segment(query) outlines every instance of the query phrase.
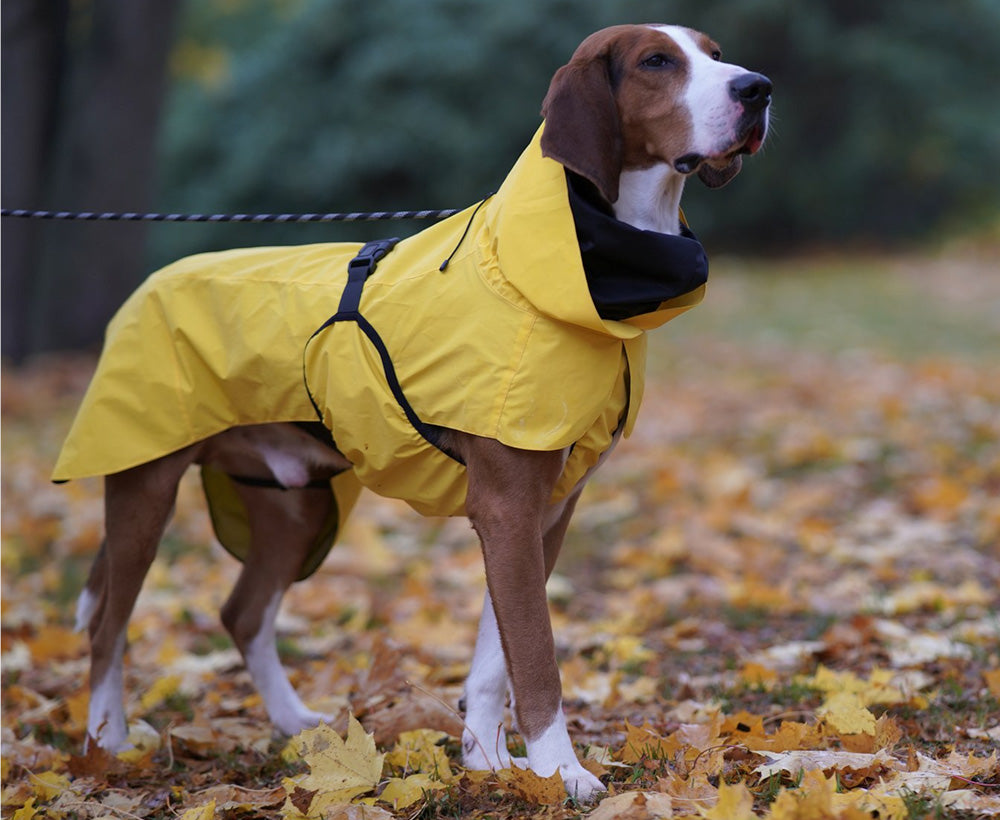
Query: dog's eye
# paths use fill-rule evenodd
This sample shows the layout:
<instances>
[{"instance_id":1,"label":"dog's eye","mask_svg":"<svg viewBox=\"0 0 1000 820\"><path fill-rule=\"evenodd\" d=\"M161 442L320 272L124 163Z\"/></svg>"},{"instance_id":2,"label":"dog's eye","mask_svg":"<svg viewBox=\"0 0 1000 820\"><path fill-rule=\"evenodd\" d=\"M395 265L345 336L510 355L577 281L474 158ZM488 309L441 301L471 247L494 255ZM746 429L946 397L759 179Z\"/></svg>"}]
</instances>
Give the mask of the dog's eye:
<instances>
[{"instance_id":1,"label":"dog's eye","mask_svg":"<svg viewBox=\"0 0 1000 820\"><path fill-rule=\"evenodd\" d=\"M673 64L673 60L667 55L661 53L657 53L645 58L642 62L642 66L650 68L662 68L667 67Z\"/></svg>"},{"instance_id":2,"label":"dog's eye","mask_svg":"<svg viewBox=\"0 0 1000 820\"><path fill-rule=\"evenodd\" d=\"M722 52L717 49L712 51L710 56L713 60L717 61L721 61L722 56Z\"/></svg>"}]
</instances>

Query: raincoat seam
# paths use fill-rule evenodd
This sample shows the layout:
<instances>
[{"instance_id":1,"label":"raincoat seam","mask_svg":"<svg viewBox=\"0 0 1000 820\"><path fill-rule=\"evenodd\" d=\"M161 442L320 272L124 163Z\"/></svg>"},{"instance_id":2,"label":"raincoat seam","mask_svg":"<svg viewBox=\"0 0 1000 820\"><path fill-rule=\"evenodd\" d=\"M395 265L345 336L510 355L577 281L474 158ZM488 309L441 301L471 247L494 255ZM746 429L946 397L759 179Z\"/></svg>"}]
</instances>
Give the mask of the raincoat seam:
<instances>
[{"instance_id":1,"label":"raincoat seam","mask_svg":"<svg viewBox=\"0 0 1000 820\"><path fill-rule=\"evenodd\" d=\"M509 370L506 385L502 392L499 404L494 436L499 440L503 441L503 434L504 428L503 421L506 415L508 401L515 381L521 370L531 337L539 318L538 315L528 311L524 311L529 318L529 322L523 331L524 335L517 360Z\"/></svg>"}]
</instances>

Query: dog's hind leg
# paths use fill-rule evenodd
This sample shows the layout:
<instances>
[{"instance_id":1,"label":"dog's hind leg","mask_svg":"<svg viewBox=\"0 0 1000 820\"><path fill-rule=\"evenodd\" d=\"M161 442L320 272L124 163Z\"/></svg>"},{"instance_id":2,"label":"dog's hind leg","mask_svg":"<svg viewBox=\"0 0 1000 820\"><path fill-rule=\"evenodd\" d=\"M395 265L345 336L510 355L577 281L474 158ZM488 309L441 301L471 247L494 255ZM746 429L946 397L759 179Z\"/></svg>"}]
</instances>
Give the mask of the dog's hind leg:
<instances>
[{"instance_id":1,"label":"dog's hind leg","mask_svg":"<svg viewBox=\"0 0 1000 820\"><path fill-rule=\"evenodd\" d=\"M89 619L91 651L88 737L105 749L116 750L124 747L127 737L127 725L123 705L123 659L126 642L126 627L146 574L155 556L159 542L173 509L180 477L191 461L191 450L183 450L160 459L105 478L105 519L106 537L78 606L78 619Z\"/></svg>"},{"instance_id":2,"label":"dog's hind leg","mask_svg":"<svg viewBox=\"0 0 1000 820\"><path fill-rule=\"evenodd\" d=\"M281 732L291 735L333 718L307 708L293 688L282 666L277 652L275 622L285 590L296 580L334 501L329 488L303 488L284 490L275 488L240 485L237 489L247 509L251 531L251 546L239 578L222 611L223 622L243 656L248 670L260 694L272 722Z\"/></svg>"}]
</instances>

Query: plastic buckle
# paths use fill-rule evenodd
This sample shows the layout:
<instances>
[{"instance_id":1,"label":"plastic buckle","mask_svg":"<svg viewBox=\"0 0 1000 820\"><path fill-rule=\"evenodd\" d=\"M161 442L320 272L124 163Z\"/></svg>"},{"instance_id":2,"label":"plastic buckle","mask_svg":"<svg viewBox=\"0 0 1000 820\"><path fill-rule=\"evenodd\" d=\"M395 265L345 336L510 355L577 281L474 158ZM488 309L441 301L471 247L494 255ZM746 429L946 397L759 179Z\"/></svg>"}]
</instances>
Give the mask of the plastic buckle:
<instances>
[{"instance_id":1,"label":"plastic buckle","mask_svg":"<svg viewBox=\"0 0 1000 820\"><path fill-rule=\"evenodd\" d=\"M368 242L360 249L358 253L348 264L349 279L360 275L366 279L379 260L386 256L399 240L399 238L390 238Z\"/></svg>"}]
</instances>

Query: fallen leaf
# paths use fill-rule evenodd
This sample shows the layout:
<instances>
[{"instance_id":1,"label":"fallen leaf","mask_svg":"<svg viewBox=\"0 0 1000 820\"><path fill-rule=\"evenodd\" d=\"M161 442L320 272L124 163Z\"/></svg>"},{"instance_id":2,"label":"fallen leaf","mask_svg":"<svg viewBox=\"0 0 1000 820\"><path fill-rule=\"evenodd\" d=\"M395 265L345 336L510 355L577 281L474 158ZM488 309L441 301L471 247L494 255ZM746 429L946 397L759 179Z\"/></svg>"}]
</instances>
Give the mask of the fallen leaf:
<instances>
[{"instance_id":1,"label":"fallen leaf","mask_svg":"<svg viewBox=\"0 0 1000 820\"><path fill-rule=\"evenodd\" d=\"M561 774L557 771L548 777L541 777L531 770L514 767L497 771L497 778L519 797L530 803L542 805L550 805L560 803L566 799L567 795Z\"/></svg>"},{"instance_id":2,"label":"fallen leaf","mask_svg":"<svg viewBox=\"0 0 1000 820\"><path fill-rule=\"evenodd\" d=\"M215 815L216 805L214 799L203 806L186 810L180 817L180 820L213 820Z\"/></svg>"},{"instance_id":3,"label":"fallen leaf","mask_svg":"<svg viewBox=\"0 0 1000 820\"><path fill-rule=\"evenodd\" d=\"M818 715L835 731L842 734L851 735L861 734L874 735L876 723L875 717L865 706L862 700L856 693L843 691L831 694L817 711Z\"/></svg>"},{"instance_id":4,"label":"fallen leaf","mask_svg":"<svg viewBox=\"0 0 1000 820\"><path fill-rule=\"evenodd\" d=\"M448 737L446 732L423 729L402 733L393 750L385 755L385 762L408 772L419 772L428 774L446 783L454 778L448 757L440 743Z\"/></svg>"},{"instance_id":5,"label":"fallen leaf","mask_svg":"<svg viewBox=\"0 0 1000 820\"><path fill-rule=\"evenodd\" d=\"M173 675L170 675L157 679L154 683L140 698L140 702L144 710L149 711L179 691L181 680L179 676Z\"/></svg>"},{"instance_id":6,"label":"fallen leaf","mask_svg":"<svg viewBox=\"0 0 1000 820\"><path fill-rule=\"evenodd\" d=\"M770 762L757 767L754 772L763 779L781 771L795 777L801 771L839 772L850 772L872 777L885 772L901 770L901 764L882 749L874 754L811 750L813 751L793 751L782 753L759 751L754 753L768 758Z\"/></svg>"},{"instance_id":7,"label":"fallen leaf","mask_svg":"<svg viewBox=\"0 0 1000 820\"><path fill-rule=\"evenodd\" d=\"M588 816L588 820L656 820L673 817L673 802L669 795L655 792L630 791L624 793L604 798Z\"/></svg>"},{"instance_id":8,"label":"fallen leaf","mask_svg":"<svg viewBox=\"0 0 1000 820\"><path fill-rule=\"evenodd\" d=\"M291 794L296 788L317 792L310 805L310 813L322 812L331 805L348 802L357 796L373 790L377 786L382 774L384 755L377 753L374 738L364 732L361 724L351 715L346 738L342 738L326 723L302 732L291 741L298 746L298 753L311 770L307 775L286 782L286 790Z\"/></svg>"},{"instance_id":9,"label":"fallen leaf","mask_svg":"<svg viewBox=\"0 0 1000 820\"><path fill-rule=\"evenodd\" d=\"M721 781L718 790L718 801L713 807L706 809L700 809L701 816L707 820L754 820L753 804L754 796L742 782L731 785Z\"/></svg>"},{"instance_id":10,"label":"fallen leaf","mask_svg":"<svg viewBox=\"0 0 1000 820\"><path fill-rule=\"evenodd\" d=\"M377 798L382 802L388 803L395 809L405 808L424 798L427 792L447 788L447 784L424 773L417 773L404 778L390 778Z\"/></svg>"}]
</instances>

